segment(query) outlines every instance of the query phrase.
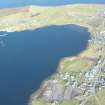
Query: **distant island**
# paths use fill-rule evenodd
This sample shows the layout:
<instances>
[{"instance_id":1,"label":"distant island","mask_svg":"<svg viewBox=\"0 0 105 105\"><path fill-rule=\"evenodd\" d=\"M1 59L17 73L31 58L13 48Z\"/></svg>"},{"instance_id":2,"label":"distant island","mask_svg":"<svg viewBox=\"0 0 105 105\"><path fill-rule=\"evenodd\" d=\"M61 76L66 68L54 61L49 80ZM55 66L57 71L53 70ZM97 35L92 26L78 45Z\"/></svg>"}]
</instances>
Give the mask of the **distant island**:
<instances>
[{"instance_id":1,"label":"distant island","mask_svg":"<svg viewBox=\"0 0 105 105\"><path fill-rule=\"evenodd\" d=\"M89 31L91 34L91 39L87 45L87 49L80 54L74 57L70 58L71 57L63 58L59 64L57 73L54 74L49 80L45 80L42 85L38 91L32 94L29 101L29 105L104 105L105 101L105 48L105 5L99 4L72 4L74 5L57 6L53 7L49 7L29 6L10 9L1 9L0 12L0 31L12 32L29 30L30 31L39 28L52 25L57 25L74 24L86 27Z\"/></svg>"}]
</instances>

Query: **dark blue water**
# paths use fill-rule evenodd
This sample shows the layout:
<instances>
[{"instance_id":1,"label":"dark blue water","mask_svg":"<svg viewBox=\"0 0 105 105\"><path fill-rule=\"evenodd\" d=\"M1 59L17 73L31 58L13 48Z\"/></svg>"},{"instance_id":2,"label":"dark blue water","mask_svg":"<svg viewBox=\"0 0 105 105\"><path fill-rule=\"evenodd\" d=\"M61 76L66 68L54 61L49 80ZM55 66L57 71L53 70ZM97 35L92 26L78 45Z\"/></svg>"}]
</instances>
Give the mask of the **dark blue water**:
<instances>
[{"instance_id":1,"label":"dark blue water","mask_svg":"<svg viewBox=\"0 0 105 105\"><path fill-rule=\"evenodd\" d=\"M46 6L44 5L48 6L51 5L49 6L61 5L75 3L105 3L105 0L0 0L0 8L11 7L21 6L30 5L37 5Z\"/></svg>"},{"instance_id":2,"label":"dark blue water","mask_svg":"<svg viewBox=\"0 0 105 105\"><path fill-rule=\"evenodd\" d=\"M52 26L38 29L33 31L29 31L19 32L9 33L9 36L4 37L0 37L0 40L3 41L4 45L3 47L0 43L0 105L27 105L29 97L32 93L38 89L42 81L51 75L55 72L59 62L61 58L69 56L77 55L78 54L86 48L88 41L89 38L90 40L90 34L87 30L87 29L82 27L71 25L66 25L64 26ZM0 34L2 33L4 32L0 32Z\"/></svg>"}]
</instances>

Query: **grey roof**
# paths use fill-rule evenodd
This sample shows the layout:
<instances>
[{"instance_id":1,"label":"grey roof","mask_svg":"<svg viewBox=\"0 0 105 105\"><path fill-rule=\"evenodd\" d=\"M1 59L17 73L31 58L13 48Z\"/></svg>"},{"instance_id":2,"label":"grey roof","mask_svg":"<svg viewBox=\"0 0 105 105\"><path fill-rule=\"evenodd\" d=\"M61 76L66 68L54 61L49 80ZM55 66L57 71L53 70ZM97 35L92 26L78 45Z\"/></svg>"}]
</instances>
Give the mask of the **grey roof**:
<instances>
[{"instance_id":1,"label":"grey roof","mask_svg":"<svg viewBox=\"0 0 105 105\"><path fill-rule=\"evenodd\" d=\"M77 96L81 94L81 93L80 89L76 88L72 88L72 86L68 86L65 90L64 96L64 100L71 100Z\"/></svg>"},{"instance_id":2,"label":"grey roof","mask_svg":"<svg viewBox=\"0 0 105 105\"><path fill-rule=\"evenodd\" d=\"M57 83L58 84L54 84L52 88L52 91L53 95L52 93L53 100L60 101L64 100L63 99L63 97L64 89L62 85Z\"/></svg>"}]
</instances>

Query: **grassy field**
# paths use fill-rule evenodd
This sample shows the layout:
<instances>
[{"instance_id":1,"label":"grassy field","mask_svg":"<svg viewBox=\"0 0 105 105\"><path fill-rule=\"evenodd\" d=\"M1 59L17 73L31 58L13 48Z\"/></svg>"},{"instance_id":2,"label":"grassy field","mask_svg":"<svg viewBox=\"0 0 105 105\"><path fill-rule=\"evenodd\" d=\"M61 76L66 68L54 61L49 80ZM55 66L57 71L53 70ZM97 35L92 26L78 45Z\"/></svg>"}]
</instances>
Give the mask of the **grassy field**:
<instances>
[{"instance_id":1,"label":"grassy field","mask_svg":"<svg viewBox=\"0 0 105 105\"><path fill-rule=\"evenodd\" d=\"M105 105L105 90L103 90L99 92L98 91L97 95L90 97L86 104L87 105Z\"/></svg>"},{"instance_id":2,"label":"grassy field","mask_svg":"<svg viewBox=\"0 0 105 105\"><path fill-rule=\"evenodd\" d=\"M83 73L87 72L85 71L92 69L90 68L94 66L92 65L96 65L94 64L99 60L97 59L101 56L100 55L105 55L105 54L104 54L105 50L104 46L98 43L93 43L87 47L87 49L82 52L78 55L74 57L69 57L65 58L62 60L61 61L59 65L60 65L60 70L59 72L64 74L65 73L67 72L71 74L74 74L79 75L77 74L81 72ZM100 52L97 50L100 49L103 48L103 50L104 51Z\"/></svg>"},{"instance_id":3,"label":"grassy field","mask_svg":"<svg viewBox=\"0 0 105 105\"><path fill-rule=\"evenodd\" d=\"M1 12L6 10L0 10L0 11L2 14L0 16L0 31L18 31L27 30L31 30L42 27L52 25L58 25L71 24L75 24L83 26L88 27L88 21L90 17L95 16L96 16L97 12L103 8L105 6L103 5L99 5L83 4L73 4L75 5L70 5L54 7L46 7L30 6L24 7L24 11L23 8L9 9L8 8L6 12ZM36 14L39 13L39 15L38 16L34 15ZM8 12L9 10L9 14Z\"/></svg>"}]
</instances>

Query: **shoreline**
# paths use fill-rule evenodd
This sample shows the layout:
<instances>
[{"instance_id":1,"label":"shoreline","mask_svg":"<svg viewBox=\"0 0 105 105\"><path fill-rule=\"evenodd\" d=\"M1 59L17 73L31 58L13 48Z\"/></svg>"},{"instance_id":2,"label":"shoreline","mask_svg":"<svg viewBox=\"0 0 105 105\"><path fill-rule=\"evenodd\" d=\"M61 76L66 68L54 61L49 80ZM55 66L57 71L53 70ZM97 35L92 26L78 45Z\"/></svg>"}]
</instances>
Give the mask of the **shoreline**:
<instances>
[{"instance_id":1,"label":"shoreline","mask_svg":"<svg viewBox=\"0 0 105 105\"><path fill-rule=\"evenodd\" d=\"M37 97L41 92L42 90L43 92L43 88L46 87L46 84L49 84L50 80L55 77L59 72L60 74L60 71L62 67L62 63L64 63L64 61L69 60L71 61L74 60L80 59L80 55L83 53L85 53L83 52L88 50L90 46L89 47L89 43L87 43L87 45L86 49L82 51L82 52L75 56L70 56L61 58L61 60L60 60L56 69L56 72L54 73L50 76L44 80L42 82L39 89L30 95L32 96L29 97L29 101L28 105L34 105L30 103L32 103L32 101L36 101L34 100L38 98ZM90 37L91 36L93 36L91 32L89 30L89 28L85 27L83 28L87 28L90 33ZM88 39L91 40L91 39L92 38ZM75 23L75 25L76 25L76 24ZM80 27L81 27L81 26L80 25Z\"/></svg>"},{"instance_id":2,"label":"shoreline","mask_svg":"<svg viewBox=\"0 0 105 105\"><path fill-rule=\"evenodd\" d=\"M42 27L45 27L53 25L59 25L72 24L81 26L87 29L88 32L90 32L90 36L94 38L96 34L98 29L94 31L89 23L91 18L97 17L97 13L105 8L105 4L70 4L72 5L56 6L55 8L53 7L48 7L32 6L34 5L29 6L13 8L9 8L10 11L8 12L8 9L6 10L7 12L4 14L0 16L0 31L14 32L27 31L32 31L38 29ZM104 46L100 46L96 43L90 43L87 47L86 49L76 56L69 57L65 57L60 60L56 71L54 74L43 81L39 89L29 97L29 105L36 105L36 96L42 91L44 86L50 81L51 82L54 80L59 80L57 75L60 75L61 72L64 76L66 71L67 74L68 72L72 74L72 72L76 73L79 72L85 72L94 66L97 60L98 58L99 60L100 53L95 51L101 47L103 47ZM69 64L71 68L72 69L77 69L77 71L72 71L68 71L68 63L71 63ZM79 70L81 69L85 69L87 70L79 71ZM84 64L79 66L78 61L80 64L84 63ZM74 66L72 68L72 64L73 62ZM36 14L39 13L39 14L37 17ZM35 104L32 104L33 100ZM2 12L2 10L0 10L1 14ZM102 52L101 56L103 54ZM77 62L77 64L74 63ZM102 29L101 31L103 31ZM66 70L67 68L67 72ZM100 29L99 30L100 32ZM78 67L75 67L76 66ZM86 66L88 67L85 67Z\"/></svg>"},{"instance_id":3,"label":"shoreline","mask_svg":"<svg viewBox=\"0 0 105 105\"><path fill-rule=\"evenodd\" d=\"M91 48L91 44L90 46L88 42L87 48L82 52L76 56L69 57L65 57L60 60L58 66L57 71L53 74L52 75L52 76L43 81L39 89L37 90L39 91L37 91L30 96L28 105L33 105L37 103L34 101L38 101L37 98L38 94L40 97L40 94L42 94L44 90L43 90L45 86L46 88L45 84L47 84L51 79L52 81L53 76L55 79L55 76L59 73L63 71L59 71L64 67L62 67L64 62L67 60L73 61L71 60L77 60L79 56L80 57L83 57L80 55L84 55L84 52L88 52L88 48L89 50ZM90 37L94 37L96 35L97 31L93 31L91 26L87 25L79 24L81 26L85 27L86 28L87 28L90 33ZM75 25L79 25L78 24L79 23L75 24ZM91 66L92 67L94 64ZM40 103L40 98L39 101Z\"/></svg>"},{"instance_id":4,"label":"shoreline","mask_svg":"<svg viewBox=\"0 0 105 105\"><path fill-rule=\"evenodd\" d=\"M40 94L43 94L43 91L45 91L45 90L43 90L53 79L55 80L54 78L55 78L56 75L59 74L62 67L62 63L64 63L66 60L72 61L73 60L81 59L81 55L84 54L84 52L86 52L89 49L91 48L91 45L89 45L89 42L85 50L81 52L81 53L75 56L71 56L71 57L65 57L60 60L58 66L55 73L54 74L52 74L52 76L49 77L43 81L42 81L42 84L40 85L40 88L32 94L31 94L31 96L29 97L29 102L28 105L34 105L33 102L38 101L41 102L40 98L38 99L37 98L40 97ZM94 36L95 34L92 34L93 32L88 31L90 32L90 35L91 37ZM86 103L89 100L86 98L86 100L85 101L82 101ZM93 96L88 97L89 98ZM87 29L90 30L90 29ZM43 102L43 100L42 101ZM93 64L94 65L94 64ZM41 92L42 92L42 93ZM36 104L35 104L36 105ZM47 105L47 104L46 105Z\"/></svg>"}]
</instances>

